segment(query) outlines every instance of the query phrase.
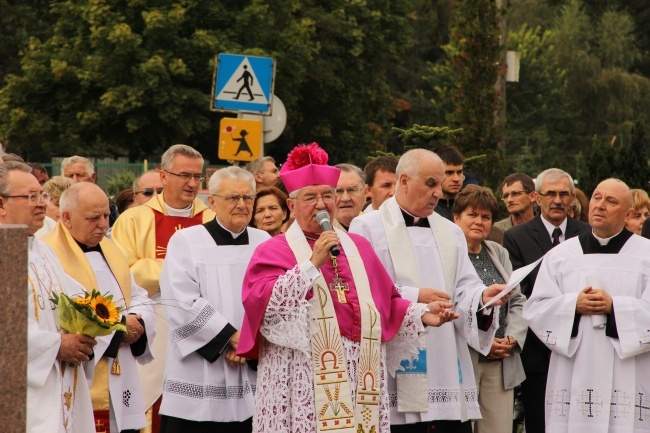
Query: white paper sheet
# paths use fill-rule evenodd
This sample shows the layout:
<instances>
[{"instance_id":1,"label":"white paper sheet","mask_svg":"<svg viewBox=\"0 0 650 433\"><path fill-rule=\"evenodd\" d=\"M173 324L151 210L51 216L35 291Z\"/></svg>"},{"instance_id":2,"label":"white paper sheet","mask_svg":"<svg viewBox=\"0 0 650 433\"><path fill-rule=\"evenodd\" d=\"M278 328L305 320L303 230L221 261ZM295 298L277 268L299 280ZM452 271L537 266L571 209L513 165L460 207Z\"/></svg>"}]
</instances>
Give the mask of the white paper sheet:
<instances>
[{"instance_id":1,"label":"white paper sheet","mask_svg":"<svg viewBox=\"0 0 650 433\"><path fill-rule=\"evenodd\" d=\"M498 294L485 304L479 311L489 307L509 293L541 262L543 257L530 264L513 271L510 277L505 289Z\"/></svg>"}]
</instances>

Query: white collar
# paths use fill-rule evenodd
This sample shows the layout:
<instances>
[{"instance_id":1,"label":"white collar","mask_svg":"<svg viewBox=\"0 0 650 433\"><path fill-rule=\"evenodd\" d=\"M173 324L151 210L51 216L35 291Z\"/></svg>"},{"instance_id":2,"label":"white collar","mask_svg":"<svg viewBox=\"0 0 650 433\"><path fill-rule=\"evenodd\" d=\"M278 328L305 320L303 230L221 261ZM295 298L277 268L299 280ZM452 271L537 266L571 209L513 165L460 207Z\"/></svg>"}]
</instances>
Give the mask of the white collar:
<instances>
[{"instance_id":1,"label":"white collar","mask_svg":"<svg viewBox=\"0 0 650 433\"><path fill-rule=\"evenodd\" d=\"M595 235L595 234L592 229L592 234L597 241L598 241L601 246L604 246L608 244L611 240L622 232L622 230L620 231L616 234L610 237L606 238L601 238Z\"/></svg>"},{"instance_id":2,"label":"white collar","mask_svg":"<svg viewBox=\"0 0 650 433\"><path fill-rule=\"evenodd\" d=\"M168 216L186 217L190 217L193 207L193 202L189 206L183 209L178 209L170 207L166 202L165 205L167 212Z\"/></svg>"},{"instance_id":3,"label":"white collar","mask_svg":"<svg viewBox=\"0 0 650 433\"><path fill-rule=\"evenodd\" d=\"M559 226L556 226L551 223L544 218L543 215L539 215L548 233L551 240L553 239L552 234L556 227L559 227L561 231L560 242L564 241L566 238L566 230L568 218L567 216Z\"/></svg>"},{"instance_id":4,"label":"white collar","mask_svg":"<svg viewBox=\"0 0 650 433\"><path fill-rule=\"evenodd\" d=\"M234 239L235 239L241 235L245 230L246 232L246 227L241 231L238 233L233 232L228 229L221 223L220 222L216 216L215 218L216 222L225 230L231 234L233 238Z\"/></svg>"}]
</instances>

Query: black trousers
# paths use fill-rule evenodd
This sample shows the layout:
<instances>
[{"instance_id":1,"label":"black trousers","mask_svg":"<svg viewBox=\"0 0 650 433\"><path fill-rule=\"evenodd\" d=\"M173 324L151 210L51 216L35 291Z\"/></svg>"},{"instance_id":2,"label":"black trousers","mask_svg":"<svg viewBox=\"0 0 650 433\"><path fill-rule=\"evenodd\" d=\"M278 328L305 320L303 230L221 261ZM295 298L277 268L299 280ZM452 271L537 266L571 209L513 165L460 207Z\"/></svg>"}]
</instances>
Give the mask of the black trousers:
<instances>
[{"instance_id":1,"label":"black trousers","mask_svg":"<svg viewBox=\"0 0 650 433\"><path fill-rule=\"evenodd\" d=\"M161 415L161 426L160 433L248 433L252 433L252 418L241 422L200 422L182 419L169 416Z\"/></svg>"},{"instance_id":2,"label":"black trousers","mask_svg":"<svg viewBox=\"0 0 650 433\"><path fill-rule=\"evenodd\" d=\"M431 421L412 424L396 425L391 425L391 433L472 433L471 421L462 422L450 420L440 420L436 421Z\"/></svg>"},{"instance_id":3,"label":"black trousers","mask_svg":"<svg viewBox=\"0 0 650 433\"><path fill-rule=\"evenodd\" d=\"M525 427L527 433L545 433L545 404L547 372L526 372L526 379L521 383L522 396L522 400L524 407Z\"/></svg>"}]
</instances>

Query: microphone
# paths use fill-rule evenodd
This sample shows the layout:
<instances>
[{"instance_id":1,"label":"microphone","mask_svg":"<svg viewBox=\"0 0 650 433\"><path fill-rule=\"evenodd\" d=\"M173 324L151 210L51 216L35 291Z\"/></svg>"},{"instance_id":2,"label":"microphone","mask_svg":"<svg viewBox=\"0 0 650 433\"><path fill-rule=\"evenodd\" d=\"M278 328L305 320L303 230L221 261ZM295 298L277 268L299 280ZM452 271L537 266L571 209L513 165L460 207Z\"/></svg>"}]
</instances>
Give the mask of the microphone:
<instances>
[{"instance_id":1,"label":"microphone","mask_svg":"<svg viewBox=\"0 0 650 433\"><path fill-rule=\"evenodd\" d=\"M333 230L330 219L329 213L324 209L317 212L316 217L319 224L324 231L331 231ZM333 245L330 249L331 255L336 256L340 255L340 250L337 245Z\"/></svg>"}]
</instances>

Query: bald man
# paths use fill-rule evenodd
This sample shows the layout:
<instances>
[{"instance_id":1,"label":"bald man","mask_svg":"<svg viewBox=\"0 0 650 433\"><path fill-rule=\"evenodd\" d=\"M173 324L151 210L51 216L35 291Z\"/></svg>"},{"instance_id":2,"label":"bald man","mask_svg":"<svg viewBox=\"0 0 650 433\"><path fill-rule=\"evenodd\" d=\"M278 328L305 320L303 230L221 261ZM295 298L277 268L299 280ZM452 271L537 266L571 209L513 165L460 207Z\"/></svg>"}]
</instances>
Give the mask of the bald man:
<instances>
[{"instance_id":1,"label":"bald man","mask_svg":"<svg viewBox=\"0 0 650 433\"><path fill-rule=\"evenodd\" d=\"M621 180L607 179L596 187L589 204L589 221L592 231L564 241L545 255L533 291L524 308L524 317L537 336L552 352L546 390L546 432L637 432L650 431L650 241L625 230L625 219L634 211L630 189Z\"/></svg>"}]
</instances>

